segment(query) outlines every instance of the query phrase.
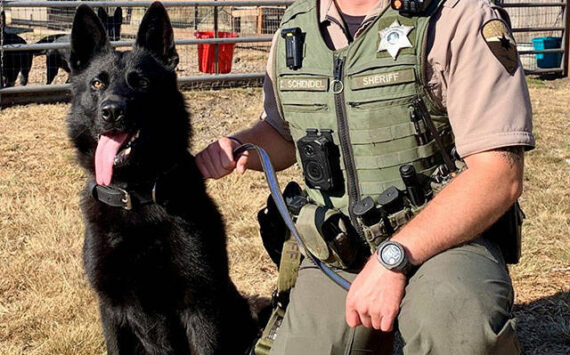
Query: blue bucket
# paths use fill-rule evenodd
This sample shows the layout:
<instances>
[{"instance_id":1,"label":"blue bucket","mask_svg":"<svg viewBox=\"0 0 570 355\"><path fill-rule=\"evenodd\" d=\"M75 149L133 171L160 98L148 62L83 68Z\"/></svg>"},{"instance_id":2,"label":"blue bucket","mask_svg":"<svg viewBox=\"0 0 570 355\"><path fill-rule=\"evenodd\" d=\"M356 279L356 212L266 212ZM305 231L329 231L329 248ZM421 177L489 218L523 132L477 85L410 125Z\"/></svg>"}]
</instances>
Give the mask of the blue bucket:
<instances>
[{"instance_id":1,"label":"blue bucket","mask_svg":"<svg viewBox=\"0 0 570 355\"><path fill-rule=\"evenodd\" d=\"M540 68L555 68L560 67L562 58L562 53L540 53L536 54L537 66ZM532 41L534 49L537 50L553 49L560 48L562 39L561 37L540 37L538 38L533 38Z\"/></svg>"}]
</instances>

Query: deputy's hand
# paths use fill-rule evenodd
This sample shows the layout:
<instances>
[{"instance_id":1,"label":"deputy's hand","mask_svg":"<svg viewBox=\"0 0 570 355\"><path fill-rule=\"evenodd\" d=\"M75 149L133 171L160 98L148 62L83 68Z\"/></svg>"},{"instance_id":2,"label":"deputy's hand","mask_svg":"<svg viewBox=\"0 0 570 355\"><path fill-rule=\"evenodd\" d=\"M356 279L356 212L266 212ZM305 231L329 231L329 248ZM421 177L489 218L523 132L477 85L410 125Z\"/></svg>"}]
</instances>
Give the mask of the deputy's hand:
<instances>
[{"instance_id":1,"label":"deputy's hand","mask_svg":"<svg viewBox=\"0 0 570 355\"><path fill-rule=\"evenodd\" d=\"M224 137L208 145L204 150L203 150L197 154L195 160L198 167L204 178L205 179L211 178L218 179L229 174L235 169L241 174L245 173L248 156L248 152L244 152L235 160L232 152L241 145L237 141Z\"/></svg>"},{"instance_id":2,"label":"deputy's hand","mask_svg":"<svg viewBox=\"0 0 570 355\"><path fill-rule=\"evenodd\" d=\"M401 301L403 297L406 284L406 278L403 274L386 269L379 263L374 254L369 260L363 269L352 283L346 299L346 318L347 324L351 327L355 327L359 325L387 332L392 330L394 321L399 311Z\"/></svg>"}]
</instances>

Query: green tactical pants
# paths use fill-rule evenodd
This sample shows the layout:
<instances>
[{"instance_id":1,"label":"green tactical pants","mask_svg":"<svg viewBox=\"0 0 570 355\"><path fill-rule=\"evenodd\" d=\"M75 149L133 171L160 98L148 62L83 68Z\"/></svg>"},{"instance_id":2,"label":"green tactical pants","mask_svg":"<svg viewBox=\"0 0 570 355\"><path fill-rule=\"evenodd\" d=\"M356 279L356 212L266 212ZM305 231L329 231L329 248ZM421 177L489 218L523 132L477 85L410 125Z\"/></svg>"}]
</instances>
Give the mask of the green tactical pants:
<instances>
[{"instance_id":1,"label":"green tactical pants","mask_svg":"<svg viewBox=\"0 0 570 355\"><path fill-rule=\"evenodd\" d=\"M422 265L409 280L398 317L398 327L404 343L403 354L496 354L507 355L521 353L515 330L516 322L510 314L513 303L513 291L511 281L499 249L495 244L482 237L471 243L448 250L432 258ZM385 348L391 346L389 337L378 331L360 326L355 328L348 327L345 320L345 302L346 292L332 282L306 258L300 268L296 286L292 289L290 303L270 355L314 355L377 354L386 353ZM339 271L342 276L350 280L354 279L356 274Z\"/></svg>"}]
</instances>

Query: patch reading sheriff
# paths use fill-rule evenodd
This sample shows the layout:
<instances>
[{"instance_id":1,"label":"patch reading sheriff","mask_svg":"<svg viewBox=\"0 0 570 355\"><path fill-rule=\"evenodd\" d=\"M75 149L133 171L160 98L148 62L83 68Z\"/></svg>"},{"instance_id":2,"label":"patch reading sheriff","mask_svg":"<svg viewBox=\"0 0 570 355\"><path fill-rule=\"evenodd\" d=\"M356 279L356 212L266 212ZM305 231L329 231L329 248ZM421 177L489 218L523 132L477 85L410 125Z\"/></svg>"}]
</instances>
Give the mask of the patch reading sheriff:
<instances>
[{"instance_id":1,"label":"patch reading sheriff","mask_svg":"<svg viewBox=\"0 0 570 355\"><path fill-rule=\"evenodd\" d=\"M495 19L484 24L481 29L481 33L488 46L493 54L512 76L517 69L519 64L518 55L515 41L507 24L503 20Z\"/></svg>"}]
</instances>

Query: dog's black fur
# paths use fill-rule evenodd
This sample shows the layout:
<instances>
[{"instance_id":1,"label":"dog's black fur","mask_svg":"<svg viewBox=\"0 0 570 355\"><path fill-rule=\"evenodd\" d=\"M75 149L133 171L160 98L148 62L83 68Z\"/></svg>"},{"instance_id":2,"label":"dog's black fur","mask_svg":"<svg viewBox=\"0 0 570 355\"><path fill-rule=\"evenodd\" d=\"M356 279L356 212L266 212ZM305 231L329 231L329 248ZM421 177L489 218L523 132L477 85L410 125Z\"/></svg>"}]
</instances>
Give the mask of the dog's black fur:
<instances>
[{"instance_id":1,"label":"dog's black fur","mask_svg":"<svg viewBox=\"0 0 570 355\"><path fill-rule=\"evenodd\" d=\"M0 72L2 76L2 87L10 87L14 86L19 73L21 74L20 79L20 85L24 86L27 84L30 70L32 65L33 55L30 51L13 51L5 52L4 55L3 61L0 65ZM26 41L18 35L9 33L6 32L6 16L4 11L0 11L0 31L2 31L3 43L5 45L26 44Z\"/></svg>"},{"instance_id":2,"label":"dog's black fur","mask_svg":"<svg viewBox=\"0 0 570 355\"><path fill-rule=\"evenodd\" d=\"M133 51L119 52L112 50L101 22L88 6L82 4L77 10L72 31L70 65L72 72L73 99L68 119L68 133L76 149L79 163L94 178L94 156L100 135L140 131L140 136L133 142L127 159L114 167L111 185L128 190L150 190L157 179L158 203L134 206L131 211L109 206L96 200L87 188L83 191L81 204L86 228L84 248L84 264L89 281L98 294L105 339L109 354L244 354L259 330L246 301L238 292L229 277L224 226L218 211L206 193L202 177L187 149L190 136L190 125L182 94L178 91L175 70L178 60L173 40L173 31L165 9L160 3L154 3L143 17ZM114 119L103 119L105 107L113 107Z\"/></svg>"},{"instance_id":3,"label":"dog's black fur","mask_svg":"<svg viewBox=\"0 0 570 355\"><path fill-rule=\"evenodd\" d=\"M52 49L45 51L37 51L33 53L36 55L46 54L46 84L51 84L61 67L65 72L70 73L70 68L68 63L68 59L70 54L69 50L65 49ZM116 41L120 40L121 27L122 23L122 10L120 6L116 8L113 16L111 18L102 7L98 7L98 16L101 20L104 27L111 41ZM37 42L38 44L47 43L69 43L71 37L67 34L56 34L44 37Z\"/></svg>"}]
</instances>

